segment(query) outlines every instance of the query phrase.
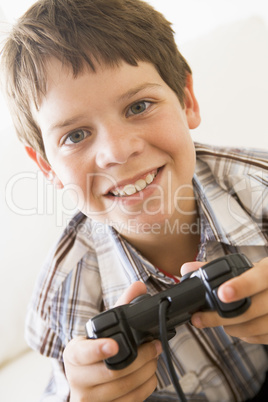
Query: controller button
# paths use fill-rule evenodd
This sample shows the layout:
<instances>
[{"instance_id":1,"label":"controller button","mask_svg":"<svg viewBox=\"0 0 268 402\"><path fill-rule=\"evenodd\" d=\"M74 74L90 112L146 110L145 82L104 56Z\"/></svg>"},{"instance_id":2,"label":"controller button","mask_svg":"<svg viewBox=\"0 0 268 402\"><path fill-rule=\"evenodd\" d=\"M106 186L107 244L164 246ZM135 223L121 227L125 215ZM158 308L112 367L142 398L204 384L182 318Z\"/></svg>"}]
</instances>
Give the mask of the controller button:
<instances>
[{"instance_id":1,"label":"controller button","mask_svg":"<svg viewBox=\"0 0 268 402\"><path fill-rule=\"evenodd\" d=\"M204 275L207 281L210 281L223 275L227 274L231 272L231 269L229 265L225 260L220 260L222 261L216 261L218 262L214 264L212 261L211 266L209 263L204 270Z\"/></svg>"},{"instance_id":2,"label":"controller button","mask_svg":"<svg viewBox=\"0 0 268 402\"><path fill-rule=\"evenodd\" d=\"M119 351L116 355L111 357L106 360L107 362L108 363L112 365L118 364L122 362L128 358L130 356L131 352L125 337L123 333L117 333L112 336L113 339L118 343L119 347Z\"/></svg>"},{"instance_id":3,"label":"controller button","mask_svg":"<svg viewBox=\"0 0 268 402\"><path fill-rule=\"evenodd\" d=\"M119 322L115 312L111 311L107 311L107 312L102 314L99 316L95 317L93 322L95 329L96 332L103 331L114 326Z\"/></svg>"},{"instance_id":4,"label":"controller button","mask_svg":"<svg viewBox=\"0 0 268 402\"><path fill-rule=\"evenodd\" d=\"M227 312L238 309L239 308L244 304L244 300L240 300L235 302L227 303L222 302L218 297L217 293L218 289L219 288L217 288L213 290L213 293L216 301L221 311L226 312Z\"/></svg>"}]
</instances>

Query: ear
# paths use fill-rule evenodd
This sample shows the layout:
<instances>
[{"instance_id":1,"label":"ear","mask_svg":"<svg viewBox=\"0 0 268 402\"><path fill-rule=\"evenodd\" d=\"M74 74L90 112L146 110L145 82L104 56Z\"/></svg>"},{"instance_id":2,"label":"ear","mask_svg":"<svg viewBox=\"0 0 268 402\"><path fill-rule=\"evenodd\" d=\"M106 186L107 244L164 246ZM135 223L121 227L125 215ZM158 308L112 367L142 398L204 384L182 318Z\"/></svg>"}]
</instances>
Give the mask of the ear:
<instances>
[{"instance_id":1,"label":"ear","mask_svg":"<svg viewBox=\"0 0 268 402\"><path fill-rule=\"evenodd\" d=\"M37 152L31 147L29 146L25 146L25 149L28 155L37 165L47 179L52 182L55 186L59 188L63 188L63 185L61 181L60 181L48 162Z\"/></svg>"},{"instance_id":2,"label":"ear","mask_svg":"<svg viewBox=\"0 0 268 402\"><path fill-rule=\"evenodd\" d=\"M188 125L190 129L193 129L198 127L201 121L199 106L193 90L193 79L191 74L188 74L185 89L185 108Z\"/></svg>"}]
</instances>

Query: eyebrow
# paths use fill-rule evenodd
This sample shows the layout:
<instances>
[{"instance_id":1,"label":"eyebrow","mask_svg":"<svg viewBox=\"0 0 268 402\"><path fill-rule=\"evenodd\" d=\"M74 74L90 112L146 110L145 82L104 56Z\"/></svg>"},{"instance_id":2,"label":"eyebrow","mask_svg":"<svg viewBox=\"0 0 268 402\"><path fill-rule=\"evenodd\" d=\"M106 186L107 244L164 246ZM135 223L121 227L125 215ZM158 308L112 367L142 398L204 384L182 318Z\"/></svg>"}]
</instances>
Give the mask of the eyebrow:
<instances>
[{"instance_id":1,"label":"eyebrow","mask_svg":"<svg viewBox=\"0 0 268 402\"><path fill-rule=\"evenodd\" d=\"M76 125L82 118L86 118L84 117L86 116L81 114L73 117L69 119L63 120L65 121L60 121L54 124L49 127L48 132L51 132L55 130L64 128L72 125Z\"/></svg>"},{"instance_id":2,"label":"eyebrow","mask_svg":"<svg viewBox=\"0 0 268 402\"><path fill-rule=\"evenodd\" d=\"M122 101L127 100L131 98L140 92L146 89L160 88L161 86L160 84L154 83L146 83L139 85L131 89L125 93L121 95L117 98L118 101Z\"/></svg>"},{"instance_id":3,"label":"eyebrow","mask_svg":"<svg viewBox=\"0 0 268 402\"><path fill-rule=\"evenodd\" d=\"M157 88L161 87L161 85L160 84L152 83L143 83L145 84L138 85L138 86L131 89L117 98L117 101L122 102L130 99L134 96L146 89ZM52 132L55 130L60 129L74 125L75 125L81 121L81 119L85 118L85 114L79 114L77 115L65 120L57 122L49 127L48 132Z\"/></svg>"}]
</instances>

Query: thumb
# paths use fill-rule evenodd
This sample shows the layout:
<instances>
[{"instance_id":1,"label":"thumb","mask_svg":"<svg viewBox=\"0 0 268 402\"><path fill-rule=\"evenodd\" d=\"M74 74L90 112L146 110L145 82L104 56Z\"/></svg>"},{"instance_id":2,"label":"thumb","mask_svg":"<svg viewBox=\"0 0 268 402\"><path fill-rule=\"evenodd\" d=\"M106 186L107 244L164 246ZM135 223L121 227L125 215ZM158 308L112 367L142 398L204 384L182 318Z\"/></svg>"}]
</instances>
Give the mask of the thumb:
<instances>
[{"instance_id":1,"label":"thumb","mask_svg":"<svg viewBox=\"0 0 268 402\"><path fill-rule=\"evenodd\" d=\"M146 286L143 282L138 281L133 283L129 286L129 287L120 297L116 303L115 306L117 306L130 303L133 299L143 294L146 294L147 291Z\"/></svg>"},{"instance_id":2,"label":"thumb","mask_svg":"<svg viewBox=\"0 0 268 402\"><path fill-rule=\"evenodd\" d=\"M202 266L206 264L203 262L197 261L193 261L195 262L190 262L184 263L181 267L181 274L182 276L190 272L194 271L198 269Z\"/></svg>"}]
</instances>

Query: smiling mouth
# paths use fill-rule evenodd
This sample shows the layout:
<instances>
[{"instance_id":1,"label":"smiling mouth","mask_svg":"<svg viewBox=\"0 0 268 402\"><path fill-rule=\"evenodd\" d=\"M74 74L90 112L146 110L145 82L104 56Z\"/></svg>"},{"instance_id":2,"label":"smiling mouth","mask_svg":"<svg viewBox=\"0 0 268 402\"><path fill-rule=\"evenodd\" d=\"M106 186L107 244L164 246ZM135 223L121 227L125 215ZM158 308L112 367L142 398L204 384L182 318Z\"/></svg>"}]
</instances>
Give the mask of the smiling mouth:
<instances>
[{"instance_id":1,"label":"smiling mouth","mask_svg":"<svg viewBox=\"0 0 268 402\"><path fill-rule=\"evenodd\" d=\"M108 193L116 197L125 197L133 195L143 190L147 187L153 182L159 171L159 169L155 169L144 177L139 179L134 183L123 185L125 186L117 187Z\"/></svg>"}]
</instances>

